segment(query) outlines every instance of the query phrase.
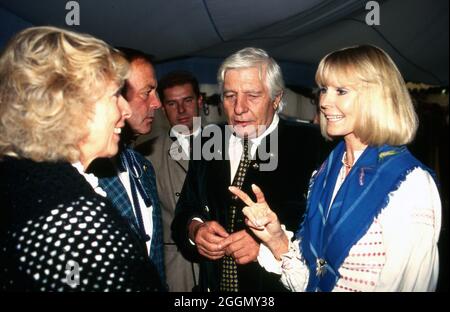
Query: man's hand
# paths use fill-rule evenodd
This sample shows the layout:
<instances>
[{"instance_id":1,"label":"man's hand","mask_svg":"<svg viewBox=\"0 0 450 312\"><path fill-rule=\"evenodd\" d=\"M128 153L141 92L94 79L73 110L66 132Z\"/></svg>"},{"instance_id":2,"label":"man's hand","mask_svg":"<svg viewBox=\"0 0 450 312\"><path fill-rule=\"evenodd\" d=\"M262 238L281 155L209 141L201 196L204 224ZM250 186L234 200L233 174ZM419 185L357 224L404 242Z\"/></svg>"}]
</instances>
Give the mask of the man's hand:
<instances>
[{"instance_id":1,"label":"man's hand","mask_svg":"<svg viewBox=\"0 0 450 312\"><path fill-rule=\"evenodd\" d=\"M225 248L229 245L223 243L224 239L230 235L226 231L220 224L215 221L208 221L203 223L194 219L189 225L189 236L195 243L197 247L198 252L202 255L212 260L216 260L222 258L225 254Z\"/></svg>"},{"instance_id":2,"label":"man's hand","mask_svg":"<svg viewBox=\"0 0 450 312\"><path fill-rule=\"evenodd\" d=\"M235 259L236 264L246 264L256 260L259 253L260 244L245 230L240 230L242 231L235 232L229 235L227 239L223 241L223 244L228 246L225 250L226 255L230 256Z\"/></svg>"},{"instance_id":3,"label":"man's hand","mask_svg":"<svg viewBox=\"0 0 450 312\"><path fill-rule=\"evenodd\" d=\"M229 191L240 198L247 206L242 209L243 213L246 217L246 224L252 231L271 251L278 260L282 254L288 251L289 240L283 231L277 216L270 208L266 201L263 193L259 187L253 184L251 189L256 197L256 203L243 191L235 187L229 187Z\"/></svg>"}]
</instances>

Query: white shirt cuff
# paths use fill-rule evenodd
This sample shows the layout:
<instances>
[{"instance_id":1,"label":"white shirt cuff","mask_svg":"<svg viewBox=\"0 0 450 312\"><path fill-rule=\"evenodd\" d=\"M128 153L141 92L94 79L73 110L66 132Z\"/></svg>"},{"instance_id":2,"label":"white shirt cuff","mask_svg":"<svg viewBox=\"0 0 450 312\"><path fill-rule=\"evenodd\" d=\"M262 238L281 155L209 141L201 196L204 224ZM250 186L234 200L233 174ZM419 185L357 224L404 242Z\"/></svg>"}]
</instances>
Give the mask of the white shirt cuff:
<instances>
[{"instance_id":1,"label":"white shirt cuff","mask_svg":"<svg viewBox=\"0 0 450 312\"><path fill-rule=\"evenodd\" d=\"M282 275L282 261L276 259L270 250L265 244L261 243L260 246L260 250L257 259L259 263L266 271L277 274ZM292 244L291 240L294 234L293 232L286 230L285 225L281 225L282 229L288 237L289 244L287 253L289 253L291 249L291 244Z\"/></svg>"},{"instance_id":2,"label":"white shirt cuff","mask_svg":"<svg viewBox=\"0 0 450 312\"><path fill-rule=\"evenodd\" d=\"M205 222L201 219L197 217L196 217L192 219L191 222L195 220L200 222L203 223ZM194 246L196 245L195 242L193 242L189 237L189 242Z\"/></svg>"}]
</instances>

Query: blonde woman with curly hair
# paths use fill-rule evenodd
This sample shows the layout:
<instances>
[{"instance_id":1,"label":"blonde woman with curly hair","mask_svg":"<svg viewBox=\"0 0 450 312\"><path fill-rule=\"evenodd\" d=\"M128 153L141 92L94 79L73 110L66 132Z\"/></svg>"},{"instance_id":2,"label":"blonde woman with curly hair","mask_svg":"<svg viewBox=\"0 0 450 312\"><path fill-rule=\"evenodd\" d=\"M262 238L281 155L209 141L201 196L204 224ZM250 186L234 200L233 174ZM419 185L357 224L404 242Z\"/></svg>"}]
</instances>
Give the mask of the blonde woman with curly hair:
<instances>
[{"instance_id":1,"label":"blonde woman with curly hair","mask_svg":"<svg viewBox=\"0 0 450 312\"><path fill-rule=\"evenodd\" d=\"M379 48L367 45L347 48L333 52L324 57L320 63L316 75L316 81L320 88L320 113L322 134L329 139L343 138L319 169L313 173L308 191L307 208L303 221L293 239L293 233L284 230L275 214L268 205L261 189L253 185L256 202L243 192L235 188L229 189L246 203L244 213L248 219L247 224L256 236L263 241L258 258L259 262L266 270L279 274L284 285L292 291L432 291L436 289L439 267L439 261L437 244L441 225L441 203L433 172L414 157L405 146L414 139L418 121L403 79L395 64L387 54Z\"/></svg>"},{"instance_id":2,"label":"blonde woman with curly hair","mask_svg":"<svg viewBox=\"0 0 450 312\"><path fill-rule=\"evenodd\" d=\"M161 286L154 269L146 259L145 248L105 197L104 191L98 187L98 180L85 172L91 162L97 157L111 157L117 153L120 132L130 114L130 109L120 92L129 70L128 63L121 54L102 41L91 36L52 27L33 27L18 33L5 48L0 58L0 231L0 284L2 290L27 291L121 291L158 290Z\"/></svg>"}]
</instances>

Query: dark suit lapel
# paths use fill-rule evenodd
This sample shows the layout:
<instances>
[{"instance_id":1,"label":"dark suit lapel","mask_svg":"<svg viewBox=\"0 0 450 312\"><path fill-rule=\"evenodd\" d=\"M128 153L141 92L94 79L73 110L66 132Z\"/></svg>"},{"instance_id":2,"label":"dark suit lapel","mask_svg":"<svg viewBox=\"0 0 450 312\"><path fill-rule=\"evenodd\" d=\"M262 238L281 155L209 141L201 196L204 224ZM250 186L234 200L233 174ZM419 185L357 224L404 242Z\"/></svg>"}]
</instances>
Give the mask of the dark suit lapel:
<instances>
[{"instance_id":1,"label":"dark suit lapel","mask_svg":"<svg viewBox=\"0 0 450 312\"><path fill-rule=\"evenodd\" d=\"M216 210L213 213L215 214L214 218L221 224L226 224L227 214L226 212L231 202L231 197L228 188L231 184L230 177L230 163L228 155L227 156L228 151L226 147L228 146L229 137L225 136L225 132L222 126L222 142L221 146L214 146L214 153L217 158L208 162L207 178L204 184L209 204Z\"/></svg>"},{"instance_id":2,"label":"dark suit lapel","mask_svg":"<svg viewBox=\"0 0 450 312\"><path fill-rule=\"evenodd\" d=\"M278 159L279 155L279 145L280 141L279 138L282 132L282 128L279 126L262 140L260 145L259 145L256 153L254 162L259 165L262 163L267 163L273 160L274 157ZM268 170L271 171L273 170Z\"/></svg>"},{"instance_id":3,"label":"dark suit lapel","mask_svg":"<svg viewBox=\"0 0 450 312\"><path fill-rule=\"evenodd\" d=\"M217 219L220 224L226 224L227 215L226 211L230 205L231 196L229 194L228 188L231 184L230 179L230 165L229 160L213 160L209 162L207 172L207 178L204 183L209 205L215 209L215 211L211 211L213 214L213 219Z\"/></svg>"}]
</instances>

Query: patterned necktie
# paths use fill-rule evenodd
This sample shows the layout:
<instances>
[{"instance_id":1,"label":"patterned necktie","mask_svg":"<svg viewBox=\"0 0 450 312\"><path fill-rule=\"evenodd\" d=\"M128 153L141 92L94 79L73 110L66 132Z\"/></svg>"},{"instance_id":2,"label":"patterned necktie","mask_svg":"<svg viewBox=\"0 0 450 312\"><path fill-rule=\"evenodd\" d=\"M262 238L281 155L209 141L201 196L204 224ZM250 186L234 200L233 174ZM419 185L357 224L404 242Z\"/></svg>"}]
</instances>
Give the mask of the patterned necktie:
<instances>
[{"instance_id":1,"label":"patterned necktie","mask_svg":"<svg viewBox=\"0 0 450 312\"><path fill-rule=\"evenodd\" d=\"M237 266L235 261L232 257L228 256L224 256L222 259L222 267L220 283L220 291L229 292L238 292L238 285ZM233 181L232 185L240 189L241 189L247 170L250 164L250 161L248 151L249 150L248 143L248 138L244 138L243 143L244 143L242 156L236 173ZM232 203L228 210L228 220L227 229L228 233L233 233L235 224L236 212L236 206L237 198L234 194L232 198Z\"/></svg>"}]
</instances>

